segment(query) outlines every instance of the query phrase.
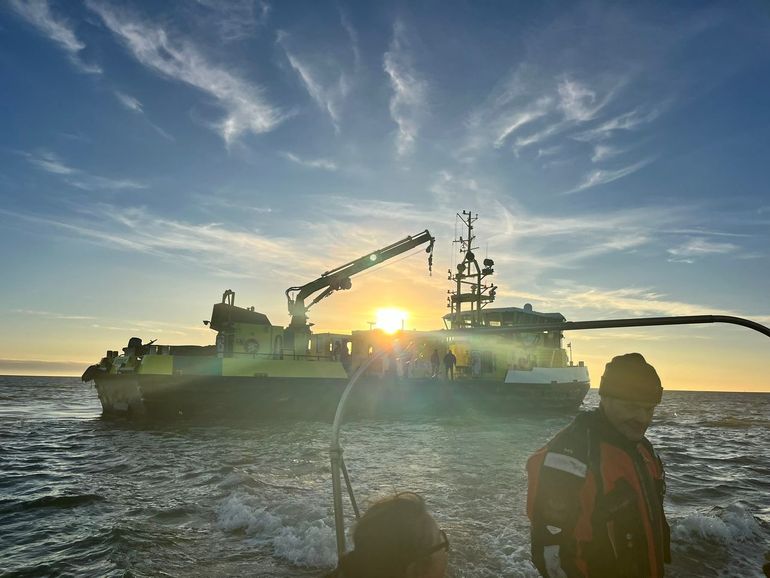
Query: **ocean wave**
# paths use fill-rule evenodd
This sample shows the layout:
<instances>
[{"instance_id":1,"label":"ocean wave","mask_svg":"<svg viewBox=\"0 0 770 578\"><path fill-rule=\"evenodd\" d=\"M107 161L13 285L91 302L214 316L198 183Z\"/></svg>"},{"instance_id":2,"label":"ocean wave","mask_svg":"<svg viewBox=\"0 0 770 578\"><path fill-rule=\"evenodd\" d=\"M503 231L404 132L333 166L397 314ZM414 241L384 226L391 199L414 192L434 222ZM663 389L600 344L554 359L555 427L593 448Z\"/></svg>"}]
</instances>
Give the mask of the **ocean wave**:
<instances>
[{"instance_id":1,"label":"ocean wave","mask_svg":"<svg viewBox=\"0 0 770 578\"><path fill-rule=\"evenodd\" d=\"M333 566L336 562L336 541L334 529L328 526L323 519L308 520L299 519L295 520L276 512L272 512L262 506L253 504L248 496L233 494L222 502L217 511L218 526L223 530L230 533L243 533L256 543L270 545L275 556L297 566L320 568Z\"/></svg>"},{"instance_id":2,"label":"ocean wave","mask_svg":"<svg viewBox=\"0 0 770 578\"><path fill-rule=\"evenodd\" d=\"M224 478L218 483L218 487L222 489L228 489L236 487L246 486L255 487L261 485L260 482L250 475L245 472L238 470L234 470L226 474Z\"/></svg>"},{"instance_id":3,"label":"ocean wave","mask_svg":"<svg viewBox=\"0 0 770 578\"><path fill-rule=\"evenodd\" d=\"M250 535L269 533L279 530L282 526L281 518L269 512L263 507L253 507L245 497L233 494L220 505L217 511L218 527L227 532L240 532Z\"/></svg>"},{"instance_id":4,"label":"ocean wave","mask_svg":"<svg viewBox=\"0 0 770 578\"><path fill-rule=\"evenodd\" d=\"M704 427L734 429L746 429L756 427L761 428L770 429L770 419L762 418L739 417L728 416L717 419L704 421L698 424Z\"/></svg>"},{"instance_id":5,"label":"ocean wave","mask_svg":"<svg viewBox=\"0 0 770 578\"><path fill-rule=\"evenodd\" d=\"M70 407L66 400L97 400L91 385L51 378L33 389L25 381L5 414L40 397L60 400L45 409L43 419L0 419L3 454L0 481L0 532L5 548L0 574L26 575L143 576L228 576L317 577L336 563L327 424L282 421L214 424L146 422L88 417L88 405ZM485 419L473 414L466 419L356 421L345 425L346 459L358 503L365 509L371 499L406 488L420 492L451 541L450 575L470 578L537 577L529 558L529 523L525 514L527 456L568 422L568 418ZM758 577L770 539L770 469L766 457L770 430L746 425L767 418L770 398L746 394L697 396L667 392L649 437L664 459L669 477L666 511L673 528L673 562L666 570L666 576L709 578ZM345 500L347 531L353 517Z\"/></svg>"},{"instance_id":6,"label":"ocean wave","mask_svg":"<svg viewBox=\"0 0 770 578\"><path fill-rule=\"evenodd\" d=\"M709 514L689 516L678 521L672 531L672 536L678 540L685 541L693 539L726 544L749 541L762 538L762 532L760 523L749 511L739 504L733 504L725 508L715 507Z\"/></svg>"},{"instance_id":7,"label":"ocean wave","mask_svg":"<svg viewBox=\"0 0 770 578\"><path fill-rule=\"evenodd\" d=\"M333 567L336 562L336 540L334 530L326 525L323 521L318 521L303 528L283 527L278 534L272 540L276 556L298 566L317 567Z\"/></svg>"},{"instance_id":8,"label":"ocean wave","mask_svg":"<svg viewBox=\"0 0 770 578\"><path fill-rule=\"evenodd\" d=\"M754 516L748 508L736 502L726 507L716 507L706 513L691 515L675 521L672 528L672 542L674 565L684 576L693 574L726 577L740 576L745 577L755 576L759 578L763 575L761 570L770 532L768 525Z\"/></svg>"},{"instance_id":9,"label":"ocean wave","mask_svg":"<svg viewBox=\"0 0 770 578\"><path fill-rule=\"evenodd\" d=\"M95 494L85 494L81 495L48 495L25 501L11 503L3 506L4 512L10 512L43 508L55 508L59 509L72 508L105 500L105 497Z\"/></svg>"}]
</instances>

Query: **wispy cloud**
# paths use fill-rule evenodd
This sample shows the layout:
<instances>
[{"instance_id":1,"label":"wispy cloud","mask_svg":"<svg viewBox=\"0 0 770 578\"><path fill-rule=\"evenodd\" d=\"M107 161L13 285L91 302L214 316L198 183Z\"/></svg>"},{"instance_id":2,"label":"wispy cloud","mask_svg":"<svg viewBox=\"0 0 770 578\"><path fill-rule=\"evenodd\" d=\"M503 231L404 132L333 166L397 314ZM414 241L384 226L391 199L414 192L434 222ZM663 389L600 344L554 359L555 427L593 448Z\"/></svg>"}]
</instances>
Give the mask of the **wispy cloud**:
<instances>
[{"instance_id":1,"label":"wispy cloud","mask_svg":"<svg viewBox=\"0 0 770 578\"><path fill-rule=\"evenodd\" d=\"M28 153L22 153L30 163L42 170L57 175L68 175L77 174L78 170L66 165L56 154L49 151L42 151L35 155Z\"/></svg>"},{"instance_id":2,"label":"wispy cloud","mask_svg":"<svg viewBox=\"0 0 770 578\"><path fill-rule=\"evenodd\" d=\"M690 205L672 205L603 210L593 209L583 214L556 215L550 212L532 212L509 197L498 192L491 184L469 174L458 175L442 170L429 188L433 196L428 204L407 201L357 198L353 203L350 196L337 195L328 197L318 211L318 225L305 227L320 244L370 246L378 239L388 240L395 230L404 230L405 224L415 231L428 227L438 240L437 247L446 247L457 232L454 228L454 208L458 206L485 207L479 225L481 246L490 250L490 256L503 265L498 273L505 281L515 265L516 283L533 281L558 271L583 271L589 263L597 263L606 256L625 255L631 258L671 257L670 246L687 246L688 252L725 251L736 245L730 232L695 230L690 225L699 221L699 209ZM684 235L706 239L698 243L676 243ZM723 235L731 236L729 241L710 238Z\"/></svg>"},{"instance_id":3,"label":"wispy cloud","mask_svg":"<svg viewBox=\"0 0 770 578\"><path fill-rule=\"evenodd\" d=\"M550 270L581 268L587 261L606 255L636 252L642 250L665 256L675 230L686 227L694 218L692 206L657 206L606 210L595 209L584 215L577 214L561 215L535 213L522 206L509 196L502 194L491 184L469 175L456 175L449 171L441 171L429 188L433 195L430 205L435 216L426 222L436 222L435 213L446 216L456 206L484 207L482 228L485 232L485 243L500 262L510 261L522 266L516 269L533 281ZM444 227L444 235L453 238L451 227L448 232ZM411 210L401 210L397 214L409 214ZM422 219L431 218L416 210Z\"/></svg>"},{"instance_id":4,"label":"wispy cloud","mask_svg":"<svg viewBox=\"0 0 770 578\"><path fill-rule=\"evenodd\" d=\"M122 319L111 319L92 324L91 327L102 330L117 331L126 333L133 332L148 334L155 336L180 335L188 335L191 333L201 333L210 334L211 330L203 325L194 327L188 326L180 328L179 324L153 320L138 320L127 323Z\"/></svg>"},{"instance_id":5,"label":"wispy cloud","mask_svg":"<svg viewBox=\"0 0 770 578\"><path fill-rule=\"evenodd\" d=\"M197 4L204 9L206 26L215 28L219 40L227 42L234 42L254 37L256 29L267 25L272 9L271 4L264 0L229 0L225 3L218 0L196 0Z\"/></svg>"},{"instance_id":6,"label":"wispy cloud","mask_svg":"<svg viewBox=\"0 0 770 578\"><path fill-rule=\"evenodd\" d=\"M41 151L35 154L29 153L21 153L28 161L39 169L52 174L60 176L69 184L75 187L90 191L97 190L110 190L141 189L146 188L145 184L128 179L116 179L90 174L82 170L68 165L57 155L50 151Z\"/></svg>"},{"instance_id":7,"label":"wispy cloud","mask_svg":"<svg viewBox=\"0 0 770 578\"><path fill-rule=\"evenodd\" d=\"M72 185L78 188L89 191L110 190L121 190L142 189L147 188L147 185L130 179L116 179L88 174L81 171L67 181Z\"/></svg>"},{"instance_id":8,"label":"wispy cloud","mask_svg":"<svg viewBox=\"0 0 770 578\"><path fill-rule=\"evenodd\" d=\"M143 113L143 108L142 103L134 97L119 91L115 91L115 95L119 102L125 107L129 110L134 112Z\"/></svg>"},{"instance_id":9,"label":"wispy cloud","mask_svg":"<svg viewBox=\"0 0 770 578\"><path fill-rule=\"evenodd\" d=\"M639 170L650 163L653 159L648 159L617 169L612 170L602 169L598 169L592 170L589 174L585 176L582 182L575 188L565 192L562 194L573 194L594 187L606 184L615 181L631 174Z\"/></svg>"},{"instance_id":10,"label":"wispy cloud","mask_svg":"<svg viewBox=\"0 0 770 578\"><path fill-rule=\"evenodd\" d=\"M564 131L567 127L569 123L563 120L546 125L541 129L531 133L525 136L521 136L515 139L513 146L511 148L515 155L519 155L526 148L543 143L552 137Z\"/></svg>"},{"instance_id":11,"label":"wispy cloud","mask_svg":"<svg viewBox=\"0 0 770 578\"><path fill-rule=\"evenodd\" d=\"M621 315L643 316L658 315L690 315L704 312L705 308L678 301L665 300L665 295L651 288L624 287L611 289L594 287L582 285L575 286L573 282L573 289L561 288L554 291L555 299L564 302L566 306L584 309L593 309L603 311L606 318Z\"/></svg>"},{"instance_id":12,"label":"wispy cloud","mask_svg":"<svg viewBox=\"0 0 770 578\"><path fill-rule=\"evenodd\" d=\"M615 92L614 87L610 87L601 95L587 84L571 78L563 78L556 86L556 98L541 97L535 102L542 103L540 110L544 119L540 126L529 133L518 137L515 141L512 150L518 156L523 149L531 146L540 145L555 136L564 133L570 134L582 126L593 121L612 99Z\"/></svg>"},{"instance_id":13,"label":"wispy cloud","mask_svg":"<svg viewBox=\"0 0 770 578\"><path fill-rule=\"evenodd\" d=\"M675 207L656 207L608 211L581 216L577 215L561 216L549 214L533 214L470 176L459 177L445 170L438 175L431 187L433 201L426 206L405 202L358 199L354 204L346 197L330 197L325 205L335 217L343 216L372 230L388 231L405 221L422 228L427 226L442 244L452 239L454 222L450 207L457 207L461 202L474 206L485 206L483 218L484 244L493 251L495 260L527 264L522 268L532 279L550 269L565 269L582 267L587 259L607 254L629 252L644 247L658 248L662 231L670 228L683 220L688 212Z\"/></svg>"},{"instance_id":14,"label":"wispy cloud","mask_svg":"<svg viewBox=\"0 0 770 578\"><path fill-rule=\"evenodd\" d=\"M553 156L558 154L562 149L561 145L556 145L550 147L542 148L538 149L537 158L544 158Z\"/></svg>"},{"instance_id":15,"label":"wispy cloud","mask_svg":"<svg viewBox=\"0 0 770 578\"><path fill-rule=\"evenodd\" d=\"M420 229L446 226L448 222L447 215L441 214L429 207L419 206L411 202L382 200L378 199L358 199L354 203L349 196L336 195L327 197L326 207L331 216L343 217L348 221L363 224L363 231L377 231L378 235L385 238L394 231L401 228L406 223L412 230L403 230L404 234L413 233Z\"/></svg>"},{"instance_id":16,"label":"wispy cloud","mask_svg":"<svg viewBox=\"0 0 770 578\"><path fill-rule=\"evenodd\" d=\"M27 316L31 315L34 316L45 317L50 319L65 320L88 320L97 319L93 316L69 314L58 313L40 310L18 309L14 309L10 312Z\"/></svg>"},{"instance_id":17,"label":"wispy cloud","mask_svg":"<svg viewBox=\"0 0 770 578\"><path fill-rule=\"evenodd\" d=\"M199 223L170 219L155 214L143 207L118 207L107 203L80 208L79 214L53 217L13 212L0 209L1 214L63 232L71 236L113 249L134 252L175 261L184 260L206 269L210 274L234 277L255 278L258 264L285 268L287 263L294 263L297 270L314 270L321 267L308 253L307 244L303 238L282 238L245 229L231 229L214 222Z\"/></svg>"},{"instance_id":18,"label":"wispy cloud","mask_svg":"<svg viewBox=\"0 0 770 578\"><path fill-rule=\"evenodd\" d=\"M682 244L676 247L668 249L668 252L671 256L670 261L692 263L698 258L713 255L719 255L737 252L740 247L734 243L717 242L711 241L703 237L692 237Z\"/></svg>"},{"instance_id":19,"label":"wispy cloud","mask_svg":"<svg viewBox=\"0 0 770 578\"><path fill-rule=\"evenodd\" d=\"M285 114L266 100L262 89L226 70L212 65L191 42L172 39L164 29L154 24L139 20L111 7L89 0L87 6L99 15L107 26L125 45L133 56L146 67L166 77L190 85L212 97L225 112L225 117L214 126L228 146L245 132L259 134L271 131L285 119Z\"/></svg>"},{"instance_id":20,"label":"wispy cloud","mask_svg":"<svg viewBox=\"0 0 770 578\"><path fill-rule=\"evenodd\" d=\"M494 191L487 190L473 175L458 175L446 169L438 172L433 181L429 186L429 190L432 194L436 206L448 209L450 216L454 211L454 207L464 206L468 203L473 206L486 206L497 203L497 196Z\"/></svg>"},{"instance_id":21,"label":"wispy cloud","mask_svg":"<svg viewBox=\"0 0 770 578\"><path fill-rule=\"evenodd\" d=\"M318 106L328 114L334 125L335 131L339 132L340 128L341 106L348 93L350 88L347 77L343 71L339 70L324 73L317 67L312 66L309 61L302 59L296 53L289 49L290 37L286 32L280 31L277 37L277 43L282 47L292 69L296 72L309 95ZM327 82L321 78L334 78Z\"/></svg>"},{"instance_id":22,"label":"wispy cloud","mask_svg":"<svg viewBox=\"0 0 770 578\"><path fill-rule=\"evenodd\" d=\"M564 79L559 84L557 88L559 99L559 107L563 113L565 118L570 121L585 122L593 119L605 104L610 100L612 93L607 94L601 101L598 100L596 92L583 84L577 81L569 79Z\"/></svg>"},{"instance_id":23,"label":"wispy cloud","mask_svg":"<svg viewBox=\"0 0 770 578\"><path fill-rule=\"evenodd\" d=\"M512 246L517 246L515 260L528 262L530 270L538 272L551 268L565 268L577 266L586 259L603 254L627 251L649 244L659 237L659 231L681 222L683 212L676 207L658 208L654 207L594 212L588 215L542 215L530 212L489 185L471 176L458 176L449 171L440 171L429 188L434 198L433 206L450 208L467 204L486 208L483 229L492 232L487 235L488 246L503 248L508 255Z\"/></svg>"},{"instance_id":24,"label":"wispy cloud","mask_svg":"<svg viewBox=\"0 0 770 578\"><path fill-rule=\"evenodd\" d=\"M357 68L360 66L361 58L359 44L358 34L351 21L346 11L338 4L337 6L340 17L340 22L348 36L350 41L351 50L354 56L354 61Z\"/></svg>"},{"instance_id":25,"label":"wispy cloud","mask_svg":"<svg viewBox=\"0 0 770 578\"><path fill-rule=\"evenodd\" d=\"M631 287L605 288L578 284L571 280L564 280L560 287L555 288L545 299L564 310L583 311L593 311L592 315L601 318L612 318L658 316L709 315L718 314L752 318L764 323L770 316L756 312L750 312L720 309L710 306L673 299L664 293L649 287Z\"/></svg>"},{"instance_id":26,"label":"wispy cloud","mask_svg":"<svg viewBox=\"0 0 770 578\"><path fill-rule=\"evenodd\" d=\"M468 131L467 142L460 152L476 154L491 144L497 150L512 139L511 150L517 156L529 147L538 146L539 150L553 148L553 138L559 135L570 135L579 130L583 130L598 118L613 99L620 79L609 85L606 80L595 80L597 86L592 86L590 78L580 79L565 75L556 78L550 77L536 67L522 64L513 71L506 80L496 87L470 115L467 123Z\"/></svg>"},{"instance_id":27,"label":"wispy cloud","mask_svg":"<svg viewBox=\"0 0 770 578\"><path fill-rule=\"evenodd\" d=\"M98 74L102 72L101 68L95 65L85 63L80 56L80 52L86 48L85 44L77 38L74 28L63 18L54 15L47 0L10 0L11 7L21 16L54 42L67 53L68 57L78 70L85 73Z\"/></svg>"},{"instance_id":28,"label":"wispy cloud","mask_svg":"<svg viewBox=\"0 0 770 578\"><path fill-rule=\"evenodd\" d=\"M599 144L594 147L594 153L591 159L592 162L597 163L608 159L618 155L622 153L622 150L609 145Z\"/></svg>"},{"instance_id":29,"label":"wispy cloud","mask_svg":"<svg viewBox=\"0 0 770 578\"><path fill-rule=\"evenodd\" d=\"M644 107L637 107L631 110L606 120L597 126L577 134L572 138L589 142L605 140L609 138L618 132L629 131L636 129L655 120L659 117L666 105L662 104L656 107L648 109Z\"/></svg>"},{"instance_id":30,"label":"wispy cloud","mask_svg":"<svg viewBox=\"0 0 770 578\"><path fill-rule=\"evenodd\" d=\"M338 167L333 161L322 159L303 159L290 152L282 152L281 156L301 166L316 169L321 169L329 171L336 171Z\"/></svg>"},{"instance_id":31,"label":"wispy cloud","mask_svg":"<svg viewBox=\"0 0 770 578\"><path fill-rule=\"evenodd\" d=\"M254 205L249 202L241 202L221 195L221 193L216 192L212 194L198 194L194 195L195 201L195 206L216 209L234 210L241 214L245 213L264 214L268 214L276 212L271 206Z\"/></svg>"},{"instance_id":32,"label":"wispy cloud","mask_svg":"<svg viewBox=\"0 0 770 578\"><path fill-rule=\"evenodd\" d=\"M397 21L394 25L393 35L389 49L384 56L383 63L384 69L389 78L393 93L389 105L391 117L398 126L396 145L398 155L403 156L412 150L420 128L419 118L423 107L427 89L425 81L419 78L414 68L408 46L405 27L402 23Z\"/></svg>"},{"instance_id":33,"label":"wispy cloud","mask_svg":"<svg viewBox=\"0 0 770 578\"><path fill-rule=\"evenodd\" d=\"M114 91L114 93L119 102L127 109L134 113L141 114L148 125L160 135L170 141L175 141L174 137L166 131L151 121L146 117L143 104L136 98L120 91Z\"/></svg>"},{"instance_id":34,"label":"wispy cloud","mask_svg":"<svg viewBox=\"0 0 770 578\"><path fill-rule=\"evenodd\" d=\"M550 97L544 97L535 101L532 105L521 111L516 111L509 115L505 115L499 119L498 135L494 142L494 147L499 148L505 143L506 139L516 131L527 124L545 116L551 110L552 100Z\"/></svg>"}]
</instances>

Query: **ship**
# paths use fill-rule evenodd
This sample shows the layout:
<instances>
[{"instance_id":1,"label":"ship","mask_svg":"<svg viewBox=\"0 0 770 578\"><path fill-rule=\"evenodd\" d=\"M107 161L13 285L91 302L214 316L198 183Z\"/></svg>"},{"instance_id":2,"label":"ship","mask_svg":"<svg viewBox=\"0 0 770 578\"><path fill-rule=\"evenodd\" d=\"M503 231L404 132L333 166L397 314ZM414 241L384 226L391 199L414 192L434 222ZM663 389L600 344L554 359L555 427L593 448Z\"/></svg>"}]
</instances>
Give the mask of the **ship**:
<instances>
[{"instance_id":1,"label":"ship","mask_svg":"<svg viewBox=\"0 0 770 578\"><path fill-rule=\"evenodd\" d=\"M235 292L228 289L213 307L210 319L203 322L216 334L212 345L167 345L132 337L121 351L109 350L98 364L88 366L81 379L94 382L105 415L153 417L185 416L190 417L220 416L254 418L289 417L331 421L343 391L354 373L360 375L360 382L348 404L350 415L375 416L516 414L525 411L576 412L590 387L589 371L583 362L573 363L571 344L565 349L559 324L566 321L562 314L537 312L530 303L519 307L493 307L498 287L491 282L495 262L487 256L480 263L476 255L475 215L466 210L457 215L464 232L455 242L459 263L448 271L449 289L443 327L433 331L398 329L390 332L376 326L344 333L314 332L308 318L308 309L336 292L352 289L351 277L413 249L424 248L428 256L428 272L432 272L434 238L427 229L326 272L308 283L286 289L290 323L274 325L264 313L235 304Z\"/></svg>"}]
</instances>

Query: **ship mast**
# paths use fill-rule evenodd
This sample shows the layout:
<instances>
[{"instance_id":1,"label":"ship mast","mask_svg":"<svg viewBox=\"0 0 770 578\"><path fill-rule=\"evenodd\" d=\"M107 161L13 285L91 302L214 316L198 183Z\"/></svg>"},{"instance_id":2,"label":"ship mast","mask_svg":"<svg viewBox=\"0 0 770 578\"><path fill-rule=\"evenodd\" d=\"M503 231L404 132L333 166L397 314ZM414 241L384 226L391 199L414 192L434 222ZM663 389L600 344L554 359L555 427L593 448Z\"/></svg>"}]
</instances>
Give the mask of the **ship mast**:
<instances>
[{"instance_id":1,"label":"ship mast","mask_svg":"<svg viewBox=\"0 0 770 578\"><path fill-rule=\"evenodd\" d=\"M467 231L452 243L459 244L459 253L463 256L461 262L457 264L456 271L449 270L449 280L455 282L455 289L448 291L447 307L451 310L451 328L478 327L483 324L481 312L484 307L495 300L497 286L493 284L487 284L483 281L494 272L494 261L486 257L483 261L483 269L479 264L473 251L479 248L473 244L476 238L473 232L474 224L478 219L478 214L473 215L471 211L463 211L457 215ZM463 315L463 303L468 303L470 315Z\"/></svg>"}]
</instances>

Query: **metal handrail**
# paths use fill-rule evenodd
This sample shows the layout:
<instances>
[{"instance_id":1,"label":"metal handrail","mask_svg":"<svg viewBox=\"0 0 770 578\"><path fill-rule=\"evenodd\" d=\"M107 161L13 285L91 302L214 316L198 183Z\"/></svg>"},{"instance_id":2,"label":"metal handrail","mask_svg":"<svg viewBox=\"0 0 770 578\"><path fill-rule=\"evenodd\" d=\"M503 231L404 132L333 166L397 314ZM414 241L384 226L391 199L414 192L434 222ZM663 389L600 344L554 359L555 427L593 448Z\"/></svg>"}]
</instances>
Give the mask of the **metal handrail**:
<instances>
[{"instance_id":1,"label":"metal handrail","mask_svg":"<svg viewBox=\"0 0 770 578\"><path fill-rule=\"evenodd\" d=\"M335 529L337 545L338 559L344 554L346 546L345 541L342 495L340 472L344 475L349 497L357 519L360 517L358 507L353 492L348 473L342 456L343 450L339 442L339 433L346 404L352 390L359 378L363 375L373 362L380 359L394 351L399 349L399 343L395 340L390 346L376 352L361 365L354 372L340 398L333 423L331 441L329 452L331 465L335 522ZM402 351L407 351L413 344L409 343Z\"/></svg>"}]
</instances>

